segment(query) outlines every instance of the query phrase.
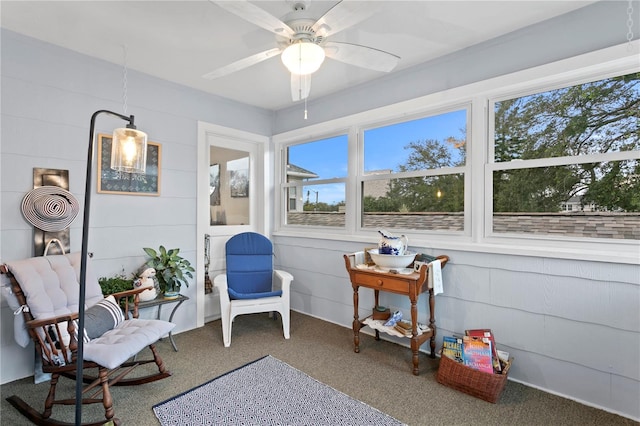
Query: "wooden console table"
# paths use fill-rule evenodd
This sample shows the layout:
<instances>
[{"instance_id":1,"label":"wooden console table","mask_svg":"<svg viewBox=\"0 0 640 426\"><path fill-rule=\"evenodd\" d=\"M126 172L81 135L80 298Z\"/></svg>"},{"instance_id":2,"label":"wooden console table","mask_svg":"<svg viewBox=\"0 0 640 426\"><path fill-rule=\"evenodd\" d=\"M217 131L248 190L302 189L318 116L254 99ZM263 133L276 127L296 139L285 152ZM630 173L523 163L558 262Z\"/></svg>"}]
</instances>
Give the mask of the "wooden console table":
<instances>
[{"instance_id":1,"label":"wooden console table","mask_svg":"<svg viewBox=\"0 0 640 426\"><path fill-rule=\"evenodd\" d=\"M189 300L189 297L180 294L177 298L173 299L165 299L163 295L159 294L155 299L149 301L145 301L139 302L138 309L143 309L152 307L157 306L158 308L156 319L160 319L161 311L163 305L173 303L177 303L173 308L169 317L169 322L172 322L173 317L176 311L184 301ZM168 334L171 343L176 353L178 350L172 335L172 330Z\"/></svg>"},{"instance_id":2,"label":"wooden console table","mask_svg":"<svg viewBox=\"0 0 640 426\"><path fill-rule=\"evenodd\" d=\"M418 355L420 346L430 338L431 358L435 358L435 350L436 346L435 339L436 334L435 317L435 300L433 288L428 288L428 266L423 264L419 271L406 275L395 273L383 272L372 269L358 269L356 262L356 255L345 254L344 259L354 292L353 296L354 316L353 326L354 338L354 351L359 354L359 333L361 328L367 325L359 319L358 309L359 301L358 289L362 287L373 289L375 297L375 306L379 306L379 292L383 291L408 296L411 302L411 312L412 334L410 338L413 355L413 375L419 375L418 365L419 361ZM429 292L429 328L418 334L418 309L417 304L419 295L424 292ZM445 255L437 256L443 268L450 258ZM375 328L375 338L379 341L379 330Z\"/></svg>"}]
</instances>

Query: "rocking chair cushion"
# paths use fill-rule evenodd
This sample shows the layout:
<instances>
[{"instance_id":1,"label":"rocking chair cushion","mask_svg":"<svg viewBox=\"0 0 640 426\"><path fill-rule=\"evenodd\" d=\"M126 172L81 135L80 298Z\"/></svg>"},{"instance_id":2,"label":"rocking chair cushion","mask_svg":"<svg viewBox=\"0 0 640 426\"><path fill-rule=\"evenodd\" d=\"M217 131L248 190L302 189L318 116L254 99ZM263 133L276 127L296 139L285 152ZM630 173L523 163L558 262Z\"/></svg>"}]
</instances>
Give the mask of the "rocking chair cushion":
<instances>
[{"instance_id":1,"label":"rocking chair cushion","mask_svg":"<svg viewBox=\"0 0 640 426\"><path fill-rule=\"evenodd\" d=\"M116 368L127 360L135 355L147 346L154 343L174 328L175 324L165 321L157 320L135 319L130 319L120 323L117 327L104 333L102 336L92 340L84 346L83 352L85 360L92 361L110 369Z\"/></svg>"},{"instance_id":2,"label":"rocking chair cushion","mask_svg":"<svg viewBox=\"0 0 640 426\"><path fill-rule=\"evenodd\" d=\"M53 318L59 315L68 314L79 311L77 302L79 293L78 285L81 259L79 252L73 254L45 256L7 262L8 267L20 284L25 297L29 300L29 311L35 319ZM88 285L86 289L86 306L91 306L100 301L104 298L91 264L87 263L87 283L95 283L95 285ZM14 331L16 340L19 344L24 343L30 338L24 322L23 316L20 311L15 317ZM66 334L66 327L62 326L61 331L62 337L67 343L70 337Z\"/></svg>"},{"instance_id":3,"label":"rocking chair cushion","mask_svg":"<svg viewBox=\"0 0 640 426\"><path fill-rule=\"evenodd\" d=\"M31 339L28 333L22 311L25 307L20 305L15 295L8 286L2 288L5 290L3 296L10 308L14 313L14 335L16 343L25 349L31 341Z\"/></svg>"}]
</instances>

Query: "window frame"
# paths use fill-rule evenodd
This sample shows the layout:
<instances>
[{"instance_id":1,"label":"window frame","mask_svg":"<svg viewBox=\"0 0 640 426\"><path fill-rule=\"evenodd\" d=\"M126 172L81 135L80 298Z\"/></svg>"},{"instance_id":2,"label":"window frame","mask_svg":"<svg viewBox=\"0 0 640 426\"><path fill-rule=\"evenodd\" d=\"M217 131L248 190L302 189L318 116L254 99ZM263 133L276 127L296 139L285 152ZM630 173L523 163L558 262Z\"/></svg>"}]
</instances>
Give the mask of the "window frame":
<instances>
[{"instance_id":1,"label":"window frame","mask_svg":"<svg viewBox=\"0 0 640 426\"><path fill-rule=\"evenodd\" d=\"M351 130L342 128L323 134L310 136L284 144L280 144L277 148L280 160L278 164L275 184L276 190L276 206L280 206L281 210L275 217L277 222L276 229L287 228L294 230L315 230L321 232L325 232L329 230L336 233L344 234L348 225L348 221L345 216L345 227L331 227L287 224L287 219L289 198L287 193L289 188L294 188L302 194L304 186L314 186L339 183L344 183L345 187L345 203L348 203L348 182L351 171L350 161L351 155L349 151L351 144ZM347 136L347 173L344 177L319 179L310 181L287 182L287 149L294 146L321 141L340 136ZM285 205L281 205L284 200Z\"/></svg>"},{"instance_id":2,"label":"window frame","mask_svg":"<svg viewBox=\"0 0 640 426\"><path fill-rule=\"evenodd\" d=\"M637 51L640 42L635 41L630 49L627 43L565 59L559 61L450 89L402 102L278 134L271 137L277 152L288 145L320 139L348 128L348 169L346 196L345 229L336 232L325 227L315 230L307 226L297 229L283 224L283 210L280 202L276 203L274 235L283 235L366 243L377 240L377 231L360 228L359 218L361 213L359 188L364 178L362 130L400 121L408 121L410 117L431 115L438 111L448 110L469 103L470 118L467 130L467 159L465 175L465 235L456 235L446 232L410 232L410 245L418 247L436 247L443 249L531 256L639 264L639 241L578 238L573 240L566 238L558 239L547 236L519 234L515 235L491 233L493 218L492 209L493 201L492 176L494 171L506 167L508 163L495 163L493 153L493 140L492 101L511 98L640 71L637 59L632 52ZM598 154L576 157L527 160L518 166L559 165L567 161L576 162L611 161L637 158L639 151ZM276 201L282 194L282 166L276 168Z\"/></svg>"},{"instance_id":3,"label":"window frame","mask_svg":"<svg viewBox=\"0 0 640 426\"><path fill-rule=\"evenodd\" d=\"M466 118L465 155L466 161L464 166L451 167L401 172L392 172L384 177L388 179L398 179L418 177L430 177L457 174L464 174L464 227L463 231L450 232L438 230L425 230L393 228L393 230L414 234L422 234L426 237L435 234L444 234L450 236L469 238L471 234L470 223L470 209L471 195L470 186L471 182L470 171L470 160L468 152L472 143L471 132L471 113L472 105L471 100L460 102L452 103L424 110L419 113L397 117L391 120L375 121L362 125L354 125L357 136L357 150L359 154L357 160L357 173L355 177L356 193L356 210L357 218L362 218L365 213L362 202L362 186L364 182L381 180L380 175L365 172L364 168L365 154L365 144L364 135L366 131L370 130L436 116L462 110L466 111ZM365 233L372 232L371 228L362 227L362 220L358 219L356 225L357 231Z\"/></svg>"}]
</instances>

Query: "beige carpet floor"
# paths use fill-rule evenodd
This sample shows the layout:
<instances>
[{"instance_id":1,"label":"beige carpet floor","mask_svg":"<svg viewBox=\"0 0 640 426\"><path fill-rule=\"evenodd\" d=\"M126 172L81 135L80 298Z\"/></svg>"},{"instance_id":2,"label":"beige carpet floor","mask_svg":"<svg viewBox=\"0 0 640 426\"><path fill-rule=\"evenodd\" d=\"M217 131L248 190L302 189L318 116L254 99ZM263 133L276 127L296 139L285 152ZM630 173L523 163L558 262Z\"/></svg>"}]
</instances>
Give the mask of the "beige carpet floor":
<instances>
[{"instance_id":1,"label":"beige carpet floor","mask_svg":"<svg viewBox=\"0 0 640 426\"><path fill-rule=\"evenodd\" d=\"M353 351L353 332L349 329L292 311L290 340L283 339L280 320L274 321L265 314L243 315L234 320L231 347L223 347L220 321L208 322L204 327L174 336L179 352L174 352L167 338L156 345L174 376L157 382L135 387L117 387L113 389L115 414L124 424L142 426L159 424L152 411L152 406L265 355L271 355L336 389L364 402L410 425L639 425L632 420L590 407L513 382L508 383L498 403L492 404L443 386L435 381L439 360L420 354L420 376L411 375L411 349L361 334L360 354ZM34 385L32 377L1 385L0 424L17 425L29 424L4 398L16 393L40 410L48 390L48 383ZM73 423L74 407L56 407L53 415ZM83 420L104 418L99 405L83 409ZM72 381L62 378L58 393L67 392L73 395L74 385Z\"/></svg>"}]
</instances>

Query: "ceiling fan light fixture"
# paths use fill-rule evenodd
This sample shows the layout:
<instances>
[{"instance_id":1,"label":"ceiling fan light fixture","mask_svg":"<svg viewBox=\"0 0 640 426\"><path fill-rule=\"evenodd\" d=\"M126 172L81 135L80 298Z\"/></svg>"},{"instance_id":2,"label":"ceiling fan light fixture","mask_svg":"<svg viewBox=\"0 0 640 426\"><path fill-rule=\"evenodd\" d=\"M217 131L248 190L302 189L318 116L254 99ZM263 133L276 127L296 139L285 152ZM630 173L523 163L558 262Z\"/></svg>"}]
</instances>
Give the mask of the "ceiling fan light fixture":
<instances>
[{"instance_id":1,"label":"ceiling fan light fixture","mask_svg":"<svg viewBox=\"0 0 640 426\"><path fill-rule=\"evenodd\" d=\"M281 59L283 63L292 74L302 75L311 74L318 70L325 58L325 53L323 48L313 42L307 41L299 41L289 46L282 52Z\"/></svg>"}]
</instances>

